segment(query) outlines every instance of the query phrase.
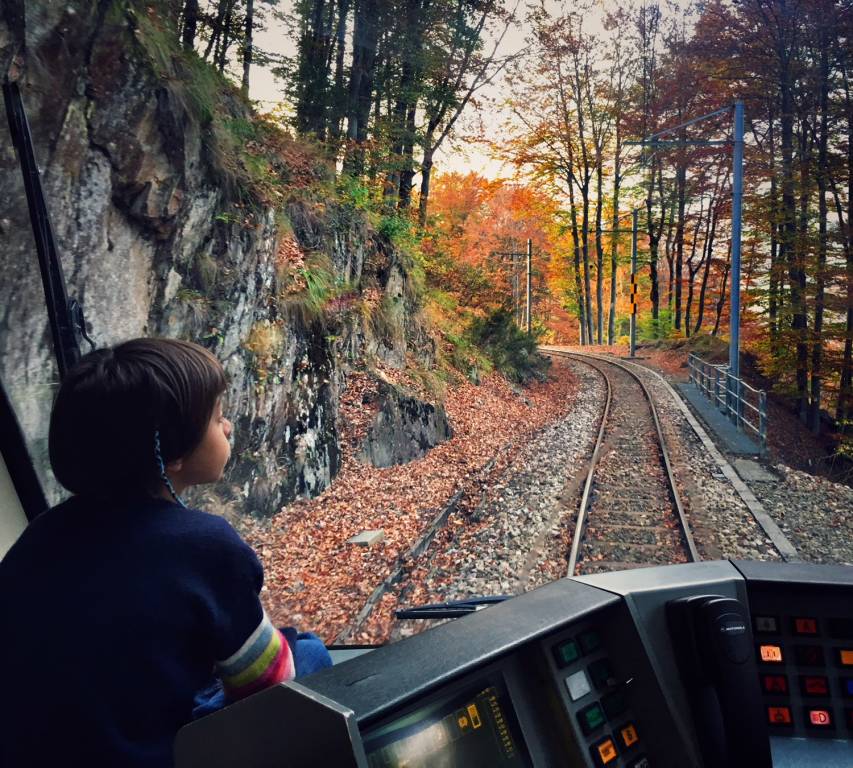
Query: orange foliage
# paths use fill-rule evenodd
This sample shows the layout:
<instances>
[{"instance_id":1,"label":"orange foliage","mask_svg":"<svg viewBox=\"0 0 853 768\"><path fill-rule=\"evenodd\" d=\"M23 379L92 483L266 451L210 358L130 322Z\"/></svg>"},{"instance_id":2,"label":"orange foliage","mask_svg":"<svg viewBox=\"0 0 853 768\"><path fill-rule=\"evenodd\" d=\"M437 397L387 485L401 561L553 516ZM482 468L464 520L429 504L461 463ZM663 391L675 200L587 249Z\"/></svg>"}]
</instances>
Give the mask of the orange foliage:
<instances>
[{"instance_id":1,"label":"orange foliage","mask_svg":"<svg viewBox=\"0 0 853 768\"><path fill-rule=\"evenodd\" d=\"M570 294L569 267L572 246L570 234L561 231L559 202L543 189L509 180L489 180L474 172L466 174L450 173L435 178L430 200L431 210L429 236L425 242L427 256L441 256L463 271L472 269L488 278L492 294L486 298L478 296L482 306L493 306L509 299L511 295L512 252L524 254L528 237L533 242L533 281L536 306L535 317L551 316L553 311L561 312ZM445 272L440 288L453 292L463 293L450 270ZM517 258L517 269L522 272L521 285L524 281L525 257Z\"/></svg>"}]
</instances>

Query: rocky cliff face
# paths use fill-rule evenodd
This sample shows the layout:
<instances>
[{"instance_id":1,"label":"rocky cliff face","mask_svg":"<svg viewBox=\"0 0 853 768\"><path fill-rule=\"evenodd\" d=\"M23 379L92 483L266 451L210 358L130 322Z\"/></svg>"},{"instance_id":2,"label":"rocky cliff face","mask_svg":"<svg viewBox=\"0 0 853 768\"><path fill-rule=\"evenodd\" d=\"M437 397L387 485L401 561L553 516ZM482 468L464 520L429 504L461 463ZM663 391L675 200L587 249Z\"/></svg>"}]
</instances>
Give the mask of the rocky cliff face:
<instances>
[{"instance_id":1,"label":"rocky cliff face","mask_svg":"<svg viewBox=\"0 0 853 768\"><path fill-rule=\"evenodd\" d=\"M234 457L222 489L243 496L246 510L266 515L297 495L314 495L329 484L340 464L336 425L338 392L345 383L345 364L373 354L401 367L412 344L429 356L429 341L412 318L414 307L406 291L407 274L393 249L369 230L359 212L321 211L291 194L275 205L249 201L223 170L216 141L216 114L205 121L180 64L158 40L153 43L161 61L152 63L152 42L143 40L145 7L131 3L77 0L61 3L28 3L23 25L12 1L0 26L0 63L25 34L25 73L21 83L70 294L81 302L98 346L141 335L170 335L197 340L211 348L224 363L230 378L228 409L236 421ZM0 261L0 373L43 470L48 417L55 380L43 295L21 180L4 121L0 130L0 226L3 240ZM292 297L283 297L287 272L282 253L324 254L337 280L351 286L354 300L371 290L388 310L379 333L359 312L347 312L346 301L333 316L309 311ZM251 119L235 94L231 108L235 119Z\"/></svg>"}]
</instances>

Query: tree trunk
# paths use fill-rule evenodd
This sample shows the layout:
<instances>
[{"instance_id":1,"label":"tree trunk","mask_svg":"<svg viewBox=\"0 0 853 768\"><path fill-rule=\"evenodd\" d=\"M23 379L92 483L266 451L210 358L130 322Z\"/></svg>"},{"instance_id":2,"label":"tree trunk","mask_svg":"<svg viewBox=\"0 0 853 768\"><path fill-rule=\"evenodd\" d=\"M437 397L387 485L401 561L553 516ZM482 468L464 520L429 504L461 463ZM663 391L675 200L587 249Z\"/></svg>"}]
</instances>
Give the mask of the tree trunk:
<instances>
[{"instance_id":1,"label":"tree trunk","mask_svg":"<svg viewBox=\"0 0 853 768\"><path fill-rule=\"evenodd\" d=\"M587 332L586 305L584 301L584 296L581 284L581 244L578 225L578 215L575 197L573 178L570 176L568 180L571 222L573 241L573 254L576 292L578 305L578 314L581 345L587 345Z\"/></svg>"},{"instance_id":2,"label":"tree trunk","mask_svg":"<svg viewBox=\"0 0 853 768\"><path fill-rule=\"evenodd\" d=\"M613 190L613 211L611 228L613 231L611 235L611 260L610 301L608 323L608 344L613 345L615 337L616 295L617 261L620 238L618 231L621 173L621 143L620 122L618 114L616 120L616 125Z\"/></svg>"},{"instance_id":3,"label":"tree trunk","mask_svg":"<svg viewBox=\"0 0 853 768\"><path fill-rule=\"evenodd\" d=\"M697 305L697 318L693 333L695 334L699 332L701 328L704 316L706 299L707 285L711 265L713 257L713 247L720 210L721 204L718 200L714 207L714 212L705 245L703 245L703 249L706 253L706 257Z\"/></svg>"},{"instance_id":4,"label":"tree trunk","mask_svg":"<svg viewBox=\"0 0 853 768\"><path fill-rule=\"evenodd\" d=\"M691 329L691 314L694 291L694 281L695 277L702 265L702 260L694 267L694 263L698 239L698 234L703 217L703 209L701 201L700 204L700 211L694 228L693 239L690 256L687 261L688 273L688 294L685 312L685 316L684 329L686 336L690 337ZM710 225L711 213L709 206L708 219L703 246L703 258L704 260L705 244L707 242L708 230Z\"/></svg>"},{"instance_id":5,"label":"tree trunk","mask_svg":"<svg viewBox=\"0 0 853 768\"><path fill-rule=\"evenodd\" d=\"M672 193L666 207L661 209L667 211L667 220L665 225L666 233L664 240L664 254L667 265L667 299L666 303L667 309L671 310L673 305L674 285L674 267L673 236L675 227L677 194ZM663 196L660 197L663 205Z\"/></svg>"},{"instance_id":6,"label":"tree trunk","mask_svg":"<svg viewBox=\"0 0 853 768\"><path fill-rule=\"evenodd\" d=\"M216 15L211 25L211 34L204 52L203 57L206 61L213 51L214 55L213 63L215 64L218 51L218 47L229 2L229 0L219 0Z\"/></svg>"},{"instance_id":7,"label":"tree trunk","mask_svg":"<svg viewBox=\"0 0 853 768\"><path fill-rule=\"evenodd\" d=\"M182 44L183 49L188 52L194 50L196 36L199 17L199 7L198 0L186 0L183 15Z\"/></svg>"},{"instance_id":8,"label":"tree trunk","mask_svg":"<svg viewBox=\"0 0 853 768\"><path fill-rule=\"evenodd\" d=\"M597 315L596 317L597 343L602 345L604 336L603 321L603 305L604 255L602 239L603 188L603 171L600 153L597 153L596 164L596 192L597 196L595 216L596 238L596 263L597 267L596 284Z\"/></svg>"},{"instance_id":9,"label":"tree trunk","mask_svg":"<svg viewBox=\"0 0 853 768\"><path fill-rule=\"evenodd\" d=\"M418 219L419 225L422 229L426 224L428 203L430 191L431 175L433 164L432 136L429 132L425 138L424 147L424 153L421 165L421 180L418 210Z\"/></svg>"},{"instance_id":10,"label":"tree trunk","mask_svg":"<svg viewBox=\"0 0 853 768\"><path fill-rule=\"evenodd\" d=\"M725 266L722 275L721 281L720 294L716 306L716 312L715 323L713 328L712 335L716 337L718 334L723 309L725 305L726 295L726 289L729 273L731 266L731 251L732 247L730 238Z\"/></svg>"},{"instance_id":11,"label":"tree trunk","mask_svg":"<svg viewBox=\"0 0 853 768\"><path fill-rule=\"evenodd\" d=\"M652 314L655 336L658 336L657 324L659 317L659 302L658 253L660 238L660 229L656 228L653 216L653 197L656 161L652 161L650 180L647 191L646 202L647 226L647 233L649 241L650 297L652 308Z\"/></svg>"},{"instance_id":12,"label":"tree trunk","mask_svg":"<svg viewBox=\"0 0 853 768\"><path fill-rule=\"evenodd\" d=\"M329 80L329 73L327 65L328 47L331 43L326 36L327 14L333 12L327 8L325 0L311 0L310 4L306 4L306 10L310 11L303 22L298 47L296 82L295 126L300 134L312 134L320 141L324 140L326 135Z\"/></svg>"},{"instance_id":13,"label":"tree trunk","mask_svg":"<svg viewBox=\"0 0 853 768\"><path fill-rule=\"evenodd\" d=\"M801 419L806 421L808 394L808 345L806 337L807 325L805 293L806 279L801 246L796 243L796 222L793 165L794 125L791 63L787 53L780 54L781 138L782 170L782 200L780 250L780 260L787 264L790 283L791 327L793 332L796 354L796 382L798 397L798 408Z\"/></svg>"},{"instance_id":14,"label":"tree trunk","mask_svg":"<svg viewBox=\"0 0 853 768\"><path fill-rule=\"evenodd\" d=\"M835 185L833 189L836 211L841 231L846 263L846 319L844 343L841 367L839 392L836 410L836 417L841 433L847 433L851 426L848 422L853 418L853 226L851 226L851 214L853 214L853 105L850 97L849 82L846 73L844 78L847 127L847 213L845 226L842 203Z\"/></svg>"},{"instance_id":15,"label":"tree trunk","mask_svg":"<svg viewBox=\"0 0 853 768\"><path fill-rule=\"evenodd\" d=\"M248 98L249 92L250 73L253 57L253 37L254 15L254 0L246 0L246 9L245 28L243 50L243 71L241 89L244 95Z\"/></svg>"},{"instance_id":16,"label":"tree trunk","mask_svg":"<svg viewBox=\"0 0 853 768\"><path fill-rule=\"evenodd\" d=\"M677 215L676 229L674 291L675 296L674 309L674 329L681 330L683 264L684 254L685 217L686 195L686 161L680 157L676 175Z\"/></svg>"},{"instance_id":17,"label":"tree trunk","mask_svg":"<svg viewBox=\"0 0 853 768\"><path fill-rule=\"evenodd\" d=\"M824 26L821 37L820 64L820 121L817 176L819 209L818 218L818 261L815 276L815 302L814 335L812 355L811 404L811 428L814 434L820 434L820 410L822 394L823 330L825 275L827 252L827 228L828 208L827 201L828 147L829 133L828 120L829 62L828 50L830 42Z\"/></svg>"},{"instance_id":18,"label":"tree trunk","mask_svg":"<svg viewBox=\"0 0 853 768\"><path fill-rule=\"evenodd\" d=\"M367 137L370 112L372 101L378 39L377 0L356 0L354 10L353 54L348 92L347 137L349 143L344 162L344 171L351 175L360 176L364 173L365 161L365 151L364 147Z\"/></svg>"},{"instance_id":19,"label":"tree trunk","mask_svg":"<svg viewBox=\"0 0 853 768\"><path fill-rule=\"evenodd\" d=\"M232 31L234 0L229 0L221 31L220 41L217 52L217 60L215 64L220 73L224 73L227 63L228 50L233 42L231 37Z\"/></svg>"},{"instance_id":20,"label":"tree trunk","mask_svg":"<svg viewBox=\"0 0 853 768\"><path fill-rule=\"evenodd\" d=\"M768 314L771 354L774 358L779 354L778 298L779 290L778 223L778 189L776 165L776 147L774 131L774 103L772 98L769 102L768 131L770 181L770 252Z\"/></svg>"},{"instance_id":21,"label":"tree trunk","mask_svg":"<svg viewBox=\"0 0 853 768\"><path fill-rule=\"evenodd\" d=\"M333 90L330 106L329 126L331 135L336 141L340 139L343 129L343 124L348 112L347 91L344 85L347 22L350 4L349 0L338 0L338 16L336 34L335 68Z\"/></svg>"}]
</instances>

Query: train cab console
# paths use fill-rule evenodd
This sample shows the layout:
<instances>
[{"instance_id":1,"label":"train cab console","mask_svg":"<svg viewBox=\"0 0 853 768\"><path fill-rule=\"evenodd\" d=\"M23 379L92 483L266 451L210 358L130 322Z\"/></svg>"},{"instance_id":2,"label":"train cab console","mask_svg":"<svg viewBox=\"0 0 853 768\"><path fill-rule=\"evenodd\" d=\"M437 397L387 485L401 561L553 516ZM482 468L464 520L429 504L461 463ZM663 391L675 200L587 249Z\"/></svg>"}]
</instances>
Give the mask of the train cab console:
<instances>
[{"instance_id":1,"label":"train cab console","mask_svg":"<svg viewBox=\"0 0 853 768\"><path fill-rule=\"evenodd\" d=\"M399 642L364 653L304 679L274 687L183 728L176 741L177 767L351 766L361 768L509 768L537 766L625 768L811 766L838 768L853 766L853 567L720 561L642 569L561 580Z\"/></svg>"}]
</instances>

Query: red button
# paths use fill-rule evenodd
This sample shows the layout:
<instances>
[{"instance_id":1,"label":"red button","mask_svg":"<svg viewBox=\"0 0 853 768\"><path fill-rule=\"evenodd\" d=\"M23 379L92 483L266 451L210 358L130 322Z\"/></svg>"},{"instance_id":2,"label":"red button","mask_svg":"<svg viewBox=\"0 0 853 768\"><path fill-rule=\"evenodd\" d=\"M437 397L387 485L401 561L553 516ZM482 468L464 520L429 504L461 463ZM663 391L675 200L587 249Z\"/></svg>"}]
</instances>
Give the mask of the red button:
<instances>
[{"instance_id":1,"label":"red button","mask_svg":"<svg viewBox=\"0 0 853 768\"><path fill-rule=\"evenodd\" d=\"M815 619L811 618L794 618L794 629L796 634L801 635L817 635L817 623Z\"/></svg>"},{"instance_id":2,"label":"red button","mask_svg":"<svg viewBox=\"0 0 853 768\"><path fill-rule=\"evenodd\" d=\"M805 695L818 696L823 696L828 695L828 681L826 677L818 676L806 676L801 678L802 691Z\"/></svg>"},{"instance_id":3,"label":"red button","mask_svg":"<svg viewBox=\"0 0 853 768\"><path fill-rule=\"evenodd\" d=\"M786 694L788 693L787 677L783 675L762 675L762 683L765 693Z\"/></svg>"},{"instance_id":4,"label":"red button","mask_svg":"<svg viewBox=\"0 0 853 768\"><path fill-rule=\"evenodd\" d=\"M792 724L792 719L790 707L785 706L780 706L778 707L768 707L767 710L768 723L771 725L778 725L787 726Z\"/></svg>"},{"instance_id":5,"label":"red button","mask_svg":"<svg viewBox=\"0 0 853 768\"><path fill-rule=\"evenodd\" d=\"M832 720L830 712L828 710L820 709L808 709L809 722L814 726L821 727L827 727L832 725Z\"/></svg>"}]
</instances>

